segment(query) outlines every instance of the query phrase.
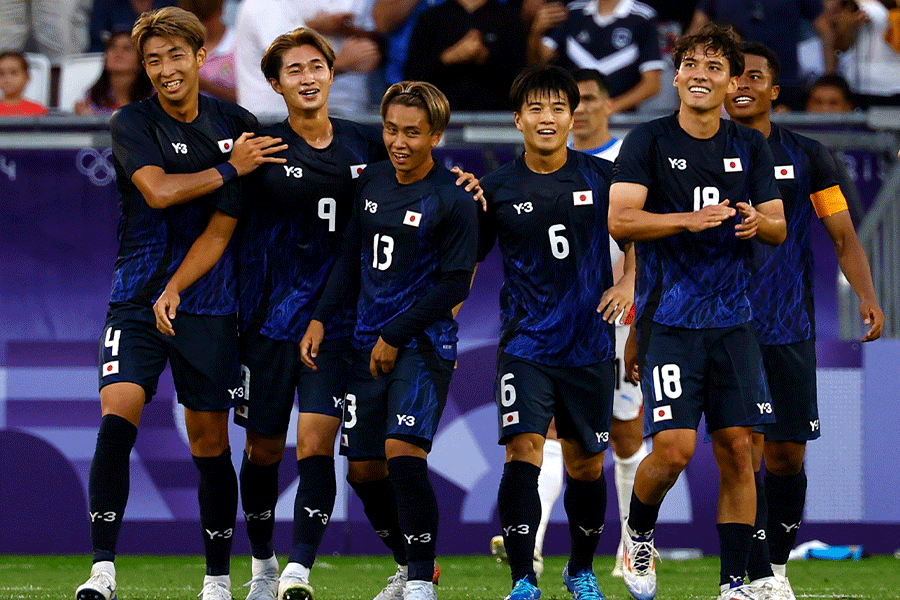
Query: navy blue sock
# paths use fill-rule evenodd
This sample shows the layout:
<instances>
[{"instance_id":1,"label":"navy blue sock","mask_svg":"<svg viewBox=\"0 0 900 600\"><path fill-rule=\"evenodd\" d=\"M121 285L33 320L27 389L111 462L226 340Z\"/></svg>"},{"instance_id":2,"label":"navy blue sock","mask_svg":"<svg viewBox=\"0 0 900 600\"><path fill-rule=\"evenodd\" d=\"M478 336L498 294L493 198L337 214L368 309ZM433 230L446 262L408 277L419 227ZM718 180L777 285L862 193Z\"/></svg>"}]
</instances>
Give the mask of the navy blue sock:
<instances>
[{"instance_id":1,"label":"navy blue sock","mask_svg":"<svg viewBox=\"0 0 900 600\"><path fill-rule=\"evenodd\" d=\"M251 461L244 451L240 472L240 481L241 501L251 548L251 555L255 558L262 560L270 558L274 555L272 541L274 530L274 516L278 495L278 471L280 460L272 465L260 466Z\"/></svg>"},{"instance_id":2,"label":"navy blue sock","mask_svg":"<svg viewBox=\"0 0 900 600\"><path fill-rule=\"evenodd\" d=\"M213 576L230 574L230 556L238 502L238 482L231 460L230 447L217 457L199 457L193 456L193 460L200 472L198 488L198 496L206 559L206 574Z\"/></svg>"},{"instance_id":3,"label":"navy blue sock","mask_svg":"<svg viewBox=\"0 0 900 600\"><path fill-rule=\"evenodd\" d=\"M773 576L770 559L769 544L767 537L767 502L762 483L762 475L757 471L754 476L756 488L757 508L752 547L748 565L747 574L750 581L755 581L762 578Z\"/></svg>"},{"instance_id":4,"label":"navy blue sock","mask_svg":"<svg viewBox=\"0 0 900 600\"><path fill-rule=\"evenodd\" d=\"M766 471L765 476L765 490L769 508L768 515L768 534L771 563L782 565L787 563L788 557L795 544L799 527L802 520L805 505L807 486L807 477L804 466L798 474L787 476L779 476Z\"/></svg>"},{"instance_id":5,"label":"navy blue sock","mask_svg":"<svg viewBox=\"0 0 900 600\"><path fill-rule=\"evenodd\" d=\"M376 532L385 544L392 552L395 562L400 565L407 565L407 559L406 550L400 528L394 490L388 478L375 481L362 483L357 483L347 480L362 502L366 516Z\"/></svg>"},{"instance_id":6,"label":"navy blue sock","mask_svg":"<svg viewBox=\"0 0 900 600\"><path fill-rule=\"evenodd\" d=\"M89 476L89 510L91 539L93 548L93 562L110 561L115 560L115 550L129 493L130 479L129 457L137 436L137 428L127 420L116 415L109 414L102 417Z\"/></svg>"},{"instance_id":7,"label":"navy blue sock","mask_svg":"<svg viewBox=\"0 0 900 600\"><path fill-rule=\"evenodd\" d=\"M754 531L754 525L738 523L718 523L717 527L720 543L720 585L728 584L733 587L743 582L746 574Z\"/></svg>"},{"instance_id":8,"label":"navy blue sock","mask_svg":"<svg viewBox=\"0 0 900 600\"><path fill-rule=\"evenodd\" d=\"M568 569L570 575L575 575L584 569L592 569L592 563L603 528L607 503L606 482L602 474L597 480L585 482L573 479L566 472L566 489L564 493L564 505L568 518L571 547Z\"/></svg>"},{"instance_id":9,"label":"navy blue sock","mask_svg":"<svg viewBox=\"0 0 900 600\"><path fill-rule=\"evenodd\" d=\"M541 517L541 506L538 491L538 480L540 468L530 463L522 461L512 461L505 464L498 493L498 509L504 542L508 557L513 583L529 575L532 582L536 583L533 560L536 533Z\"/></svg>"},{"instance_id":10,"label":"navy blue sock","mask_svg":"<svg viewBox=\"0 0 900 600\"><path fill-rule=\"evenodd\" d=\"M317 455L298 460L297 465L299 477L299 483L294 505L293 543L289 561L298 563L308 568L312 567L335 504L336 488L334 458L330 456L321 456Z\"/></svg>"},{"instance_id":11,"label":"navy blue sock","mask_svg":"<svg viewBox=\"0 0 900 600\"><path fill-rule=\"evenodd\" d=\"M408 561L408 580L431 581L433 576L437 534L439 518L437 500L428 475L427 459L411 456L400 456L392 458L387 461L389 476L397 502L397 510L400 527L404 539Z\"/></svg>"},{"instance_id":12,"label":"navy blue sock","mask_svg":"<svg viewBox=\"0 0 900 600\"><path fill-rule=\"evenodd\" d=\"M628 520L628 525L635 533L643 535L646 537L652 534L657 522L661 504L651 505L645 504L637 498L636 494L632 490Z\"/></svg>"}]
</instances>

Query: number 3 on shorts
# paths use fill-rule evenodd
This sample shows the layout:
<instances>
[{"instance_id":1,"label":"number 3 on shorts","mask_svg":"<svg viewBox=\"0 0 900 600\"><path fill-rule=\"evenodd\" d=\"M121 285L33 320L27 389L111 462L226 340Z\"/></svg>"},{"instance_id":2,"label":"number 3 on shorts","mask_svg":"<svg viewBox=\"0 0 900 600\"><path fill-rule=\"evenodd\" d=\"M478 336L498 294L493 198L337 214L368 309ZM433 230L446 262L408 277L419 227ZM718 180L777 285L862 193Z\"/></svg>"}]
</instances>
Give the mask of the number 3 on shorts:
<instances>
[{"instance_id":1,"label":"number 3 on shorts","mask_svg":"<svg viewBox=\"0 0 900 600\"><path fill-rule=\"evenodd\" d=\"M652 371L653 383L655 398L657 402L663 402L663 394L669 399L675 399L680 397L682 393L682 388L680 380L680 367L676 364L671 363L669 364L655 366Z\"/></svg>"},{"instance_id":2,"label":"number 3 on shorts","mask_svg":"<svg viewBox=\"0 0 900 600\"><path fill-rule=\"evenodd\" d=\"M345 420L343 426L346 430L352 428L357 424L356 405L357 399L354 394L346 394L345 397L344 407L345 413Z\"/></svg>"}]
</instances>

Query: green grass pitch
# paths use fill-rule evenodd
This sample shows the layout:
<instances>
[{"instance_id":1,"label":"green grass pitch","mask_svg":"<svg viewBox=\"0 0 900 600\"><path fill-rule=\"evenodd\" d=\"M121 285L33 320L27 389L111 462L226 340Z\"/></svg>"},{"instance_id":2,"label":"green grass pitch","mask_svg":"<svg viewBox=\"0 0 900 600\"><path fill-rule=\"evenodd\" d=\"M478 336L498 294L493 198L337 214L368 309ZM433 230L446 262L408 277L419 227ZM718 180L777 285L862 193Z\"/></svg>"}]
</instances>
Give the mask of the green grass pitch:
<instances>
[{"instance_id":1,"label":"green grass pitch","mask_svg":"<svg viewBox=\"0 0 900 600\"><path fill-rule=\"evenodd\" d=\"M789 563L789 575L798 598L863 599L900 599L900 560L881 556L854 562L809 561ZM74 588L86 579L90 564L87 556L0 556L0 600L74 599ZM121 556L117 561L120 600L195 600L203 574L203 557ZM389 557L324 556L319 559L311 576L317 600L371 600L395 569ZM438 593L439 600L502 600L510 589L509 569L488 556L438 557L442 572ZM717 593L718 559L714 557L685 561L663 561L658 567L660 586L658 600L714 599ZM542 600L566 600L571 598L562 585L560 574L566 559L562 557L547 557L545 575L541 578ZM611 577L612 557L602 556L594 561L601 589L609 600L625 600L630 598L621 581ZM236 600L244 600L247 591L240 586L249 578L249 558L235 557L232 564L233 592Z\"/></svg>"}]
</instances>

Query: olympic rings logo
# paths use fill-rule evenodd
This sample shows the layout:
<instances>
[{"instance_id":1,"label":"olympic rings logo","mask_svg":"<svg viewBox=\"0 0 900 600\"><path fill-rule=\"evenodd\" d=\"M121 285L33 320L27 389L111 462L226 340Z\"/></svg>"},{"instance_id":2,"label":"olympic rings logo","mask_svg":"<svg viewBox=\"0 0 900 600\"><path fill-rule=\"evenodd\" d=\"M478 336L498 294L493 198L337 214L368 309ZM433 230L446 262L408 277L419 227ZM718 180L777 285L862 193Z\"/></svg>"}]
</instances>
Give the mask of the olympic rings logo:
<instances>
[{"instance_id":1,"label":"olympic rings logo","mask_svg":"<svg viewBox=\"0 0 900 600\"><path fill-rule=\"evenodd\" d=\"M115 170L110 160L112 150L108 148L98 151L92 148L79 150L75 160L76 166L79 172L87 176L95 186L101 187L107 185L115 179Z\"/></svg>"}]
</instances>

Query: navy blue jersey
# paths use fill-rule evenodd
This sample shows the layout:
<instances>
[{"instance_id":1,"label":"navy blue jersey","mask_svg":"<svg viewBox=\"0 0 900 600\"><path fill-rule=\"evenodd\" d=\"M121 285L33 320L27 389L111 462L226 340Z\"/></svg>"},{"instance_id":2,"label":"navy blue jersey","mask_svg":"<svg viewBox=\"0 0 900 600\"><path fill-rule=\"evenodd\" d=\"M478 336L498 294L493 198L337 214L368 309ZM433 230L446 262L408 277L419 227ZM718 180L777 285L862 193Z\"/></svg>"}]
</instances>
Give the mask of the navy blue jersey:
<instances>
[{"instance_id":1,"label":"navy blue jersey","mask_svg":"<svg viewBox=\"0 0 900 600\"><path fill-rule=\"evenodd\" d=\"M655 11L647 5L635 0L621 0L611 15L598 15L596 0L580 0L568 4L568 15L564 22L552 30L542 39L542 43L556 51L559 64L568 69L590 68L598 70L607 77L610 96L616 97L635 87L640 81L642 72L653 70L662 70L665 65L661 57Z\"/></svg>"},{"instance_id":2,"label":"navy blue jersey","mask_svg":"<svg viewBox=\"0 0 900 600\"><path fill-rule=\"evenodd\" d=\"M190 123L181 122L166 114L155 96L125 106L115 112L110 121L113 153L122 214L118 229L119 248L112 287L111 303L128 302L149 306L157 299L196 239L205 229L213 212L217 209L237 218L241 208L241 184L239 179L234 179L211 193L182 204L162 209L152 209L131 179L135 172L148 165L158 166L168 174L196 173L213 167L228 160L235 140L245 131L254 131L258 126L256 119L249 112L235 104L200 95L198 116ZM217 264L181 294L180 311L193 314L219 315L237 312L237 302L234 249L231 243Z\"/></svg>"},{"instance_id":3,"label":"navy blue jersey","mask_svg":"<svg viewBox=\"0 0 900 600\"><path fill-rule=\"evenodd\" d=\"M787 227L787 237L783 243L775 247L756 242L754 259L756 270L751 280L750 295L758 338L762 345L784 345L811 339L814 335L813 285L813 260L810 242L810 223L813 212L812 198L817 194L839 193L836 167L830 154L820 143L773 124L768 143L774 157L774 175L783 200Z\"/></svg>"},{"instance_id":4,"label":"navy blue jersey","mask_svg":"<svg viewBox=\"0 0 900 600\"><path fill-rule=\"evenodd\" d=\"M501 320L501 349L509 354L551 366L585 366L613 358L614 346L611 327L596 310L602 295L613 283L607 220L612 163L584 153L569 149L566 165L553 173L541 175L530 170L521 156L480 180L488 202L488 211L481 215L481 239L479 257L483 259L498 237L504 264L504 281L500 296Z\"/></svg>"},{"instance_id":5,"label":"navy blue jersey","mask_svg":"<svg viewBox=\"0 0 900 600\"><path fill-rule=\"evenodd\" d=\"M710 139L697 139L688 135L678 124L677 113L637 126L626 136L616 162L614 181L636 183L648 188L644 211L663 214L691 212L727 199L733 208L739 201L757 205L780 197L773 175L773 159L765 138L758 131L721 119L719 131ZM664 325L697 329L733 326L751 321L751 309L747 289L752 270L753 242L734 236L739 214L716 227L696 233L687 232L635 244L637 260L636 315Z\"/></svg>"},{"instance_id":6,"label":"navy blue jersey","mask_svg":"<svg viewBox=\"0 0 900 600\"><path fill-rule=\"evenodd\" d=\"M300 342L340 249L342 235L350 217L357 179L368 163L387 159L386 151L379 130L332 117L333 142L325 149L314 149L285 122L263 129L260 134L281 138L290 147L274 156L287 159L286 164L264 164L249 177L245 185L246 205L240 238L239 269L241 331L251 329L275 340ZM326 325L327 339L351 336L355 317L353 300L348 300Z\"/></svg>"},{"instance_id":7,"label":"navy blue jersey","mask_svg":"<svg viewBox=\"0 0 900 600\"><path fill-rule=\"evenodd\" d=\"M477 206L470 193L455 184L456 176L437 164L424 179L410 184L398 184L393 165L386 161L370 165L361 175L358 184L353 214L345 235L347 242L342 251L356 252L359 259L359 290L354 345L361 350L371 350L386 325L412 307L435 286L443 273L474 270L478 241ZM449 311L404 346L412 348L422 343L430 344L441 358L454 361L456 357L457 325Z\"/></svg>"}]
</instances>

